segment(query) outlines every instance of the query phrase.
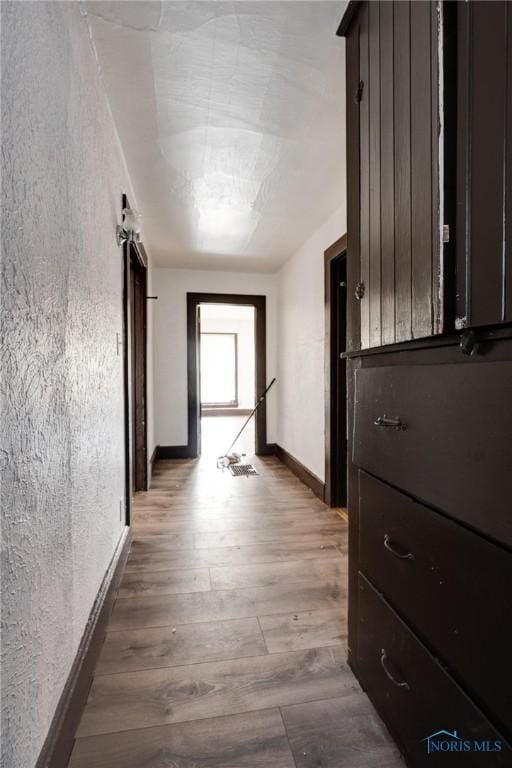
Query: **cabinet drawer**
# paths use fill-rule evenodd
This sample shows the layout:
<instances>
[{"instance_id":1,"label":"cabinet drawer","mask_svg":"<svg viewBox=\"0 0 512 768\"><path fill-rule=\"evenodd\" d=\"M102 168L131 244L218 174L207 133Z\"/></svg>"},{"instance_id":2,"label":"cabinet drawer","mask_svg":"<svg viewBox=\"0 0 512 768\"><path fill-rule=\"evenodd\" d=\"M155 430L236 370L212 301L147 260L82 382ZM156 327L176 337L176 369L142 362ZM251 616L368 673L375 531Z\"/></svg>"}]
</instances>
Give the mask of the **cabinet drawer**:
<instances>
[{"instance_id":1,"label":"cabinet drawer","mask_svg":"<svg viewBox=\"0 0 512 768\"><path fill-rule=\"evenodd\" d=\"M407 764L411 766L460 766L475 768L499 768L512 765L512 750L496 730L393 611L365 578L359 575L359 635L357 655L358 672L361 683L407 756ZM497 749L495 741L501 742L501 751L454 751L449 754L436 752L428 754L426 737L443 729L456 734L474 748L473 741L489 742L488 746Z\"/></svg>"},{"instance_id":2,"label":"cabinet drawer","mask_svg":"<svg viewBox=\"0 0 512 768\"><path fill-rule=\"evenodd\" d=\"M512 362L400 366L359 369L356 376L353 460L355 464L512 548Z\"/></svg>"},{"instance_id":3,"label":"cabinet drawer","mask_svg":"<svg viewBox=\"0 0 512 768\"><path fill-rule=\"evenodd\" d=\"M453 522L417 503L392 488L360 471L359 539L360 551L360 569L436 652L454 675L508 735L512 733L512 688L509 677L504 671L511 668L512 638L512 555Z\"/></svg>"}]
</instances>

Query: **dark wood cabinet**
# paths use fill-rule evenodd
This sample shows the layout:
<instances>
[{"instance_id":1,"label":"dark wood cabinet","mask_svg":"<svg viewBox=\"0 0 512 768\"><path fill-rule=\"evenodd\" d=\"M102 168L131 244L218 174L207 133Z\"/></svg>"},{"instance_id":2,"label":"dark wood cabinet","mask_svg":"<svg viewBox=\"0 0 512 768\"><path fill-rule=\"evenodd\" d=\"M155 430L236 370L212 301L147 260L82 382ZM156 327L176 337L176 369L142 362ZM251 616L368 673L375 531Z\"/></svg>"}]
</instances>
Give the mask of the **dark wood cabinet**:
<instances>
[{"instance_id":1,"label":"dark wood cabinet","mask_svg":"<svg viewBox=\"0 0 512 768\"><path fill-rule=\"evenodd\" d=\"M443 329L442 304L442 266L440 187L442 172L439 150L443 127L439 107L440 73L440 18L437 4L421 0L417 2L372 2L363 4L348 33L357 61L352 62L349 99L358 109L359 164L353 170L358 176L359 230L357 234L360 270L355 290L359 301L360 347L367 348L433 335Z\"/></svg>"},{"instance_id":2,"label":"dark wood cabinet","mask_svg":"<svg viewBox=\"0 0 512 768\"><path fill-rule=\"evenodd\" d=\"M501 729L510 732L512 717L512 688L503 672L512 644L512 594L508 588L511 564L510 554L444 516L421 504L372 476L360 471L360 547L359 566L362 573L392 602L393 606L408 622L416 634L436 650L437 657L455 680L463 680L475 701L489 711ZM489 638L492 638L492 654L489 650Z\"/></svg>"},{"instance_id":3,"label":"dark wood cabinet","mask_svg":"<svg viewBox=\"0 0 512 768\"><path fill-rule=\"evenodd\" d=\"M466 525L512 548L512 362L499 362L426 364L425 360L417 365L394 365L364 368L358 371L355 378L355 418L353 434L353 457L355 464L376 475L384 476L389 482L435 508L441 509ZM492 516L486 512L492 507Z\"/></svg>"},{"instance_id":4,"label":"dark wood cabinet","mask_svg":"<svg viewBox=\"0 0 512 768\"><path fill-rule=\"evenodd\" d=\"M455 324L458 329L512 322L512 5L508 2L473 2L457 3L458 17L458 110L458 146L456 316Z\"/></svg>"},{"instance_id":5,"label":"dark wood cabinet","mask_svg":"<svg viewBox=\"0 0 512 768\"><path fill-rule=\"evenodd\" d=\"M512 752L505 746L500 733L419 639L412 632L365 577L359 574L359 586L361 641L358 647L358 659L360 666L366 670L365 684L369 694L380 709L386 711L390 731L397 736L410 765L438 768L453 764L457 768L505 768L511 764ZM490 750L484 754L475 751L427 754L426 738L443 728L454 731L465 741L489 743ZM495 742L500 742L499 752L491 748Z\"/></svg>"},{"instance_id":6,"label":"dark wood cabinet","mask_svg":"<svg viewBox=\"0 0 512 768\"><path fill-rule=\"evenodd\" d=\"M347 37L348 104L354 113L348 116L348 140L357 157L348 157L349 191L349 235L353 250L358 252L358 270L349 286L359 297L357 332L351 341L363 349L436 335L447 331L512 322L512 50L512 6L509 2L465 2L451 3L417 1L354 3L359 6L341 30ZM351 214L351 201L358 211Z\"/></svg>"},{"instance_id":7,"label":"dark wood cabinet","mask_svg":"<svg viewBox=\"0 0 512 768\"><path fill-rule=\"evenodd\" d=\"M348 326L347 372L349 453L348 476L349 540L349 662L395 738L408 766L453 765L512 765L512 702L510 691L512 628L512 302L512 4L505 2L397 2L350 2L339 31L346 38L348 222L347 242ZM467 739L499 741L500 750L490 754L428 755L424 741L433 731L445 728Z\"/></svg>"}]
</instances>

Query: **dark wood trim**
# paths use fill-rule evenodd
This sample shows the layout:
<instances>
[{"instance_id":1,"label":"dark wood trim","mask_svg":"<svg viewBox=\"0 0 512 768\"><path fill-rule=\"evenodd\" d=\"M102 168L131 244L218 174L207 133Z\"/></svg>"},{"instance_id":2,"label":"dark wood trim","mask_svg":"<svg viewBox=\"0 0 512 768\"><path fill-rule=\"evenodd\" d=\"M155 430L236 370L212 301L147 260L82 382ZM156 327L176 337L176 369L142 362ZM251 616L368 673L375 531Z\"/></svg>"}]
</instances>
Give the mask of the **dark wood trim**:
<instances>
[{"instance_id":1,"label":"dark wood trim","mask_svg":"<svg viewBox=\"0 0 512 768\"><path fill-rule=\"evenodd\" d=\"M352 446L355 415L353 405L355 398L355 382L357 370L361 367L361 358L347 360L347 397L349 405L347 412L348 431L347 484L347 506L349 517L348 537L350 550L353 554L348 563L348 583L350 599L349 598L347 613L348 633L347 656L348 662L353 670L357 664L357 641L359 630L359 621L357 593L353 591L356 587L358 579L359 549L359 474L358 469L352 461ZM350 305L350 301L348 311L350 315Z\"/></svg>"},{"instance_id":2,"label":"dark wood trim","mask_svg":"<svg viewBox=\"0 0 512 768\"><path fill-rule=\"evenodd\" d=\"M126 464L125 475L125 521L128 526L131 519L132 491L147 490L149 479L147 419L147 270L148 259L143 243L131 243L125 242L123 246L123 353L125 444L125 460ZM131 335L133 328L137 334L136 347L142 350L142 359L143 376L142 391L133 392L132 369L133 364L132 355ZM136 299L138 320L134 327L134 318L132 314L132 273L136 271L140 279L134 290L138 291ZM135 431L134 426L133 413L139 405L142 397L142 408L138 407L140 418ZM127 196L122 194L122 209L130 206ZM133 472L134 452L136 453L135 472ZM137 397L137 404L133 402L133 397Z\"/></svg>"},{"instance_id":3,"label":"dark wood trim","mask_svg":"<svg viewBox=\"0 0 512 768\"><path fill-rule=\"evenodd\" d=\"M329 263L335 258L347 251L347 235L346 233L339 238L330 246L324 251L324 264L325 266Z\"/></svg>"},{"instance_id":4,"label":"dark wood trim","mask_svg":"<svg viewBox=\"0 0 512 768\"><path fill-rule=\"evenodd\" d=\"M355 290L360 277L360 255L361 245L360 204L361 200L359 171L360 157L360 110L352 108L354 104L353 99L357 91L361 78L360 62L361 26L360 20L356 18L356 10L355 3L349 25L347 15L347 29L342 31L346 35L346 136L347 170L347 349L353 351L360 349L360 323L361 315L359 303L355 297ZM351 452L349 446L347 466L348 485L347 490L347 506L351 513L349 528L349 547L353 555L349 562L348 582L350 595L357 597L358 583L358 549L359 535L357 514L359 494L359 475L351 460ZM348 641L347 652L349 663L356 665L356 656L357 634L359 630L359 619L357 609L357 599L350 599L348 605ZM347 362L347 397L349 403L354 403L355 373L361 359L349 360ZM349 444L353 433L354 412L351 406L347 412Z\"/></svg>"},{"instance_id":5,"label":"dark wood trim","mask_svg":"<svg viewBox=\"0 0 512 768\"><path fill-rule=\"evenodd\" d=\"M273 446L275 454L283 464L287 466L304 484L310 488L317 497L323 501L325 493L325 484L309 469L285 449L277 444Z\"/></svg>"},{"instance_id":6,"label":"dark wood trim","mask_svg":"<svg viewBox=\"0 0 512 768\"><path fill-rule=\"evenodd\" d=\"M148 266L148 260L147 253L144 246L143 242L132 242L131 245L136 255L138 263L146 270Z\"/></svg>"},{"instance_id":7,"label":"dark wood trim","mask_svg":"<svg viewBox=\"0 0 512 768\"><path fill-rule=\"evenodd\" d=\"M324 253L324 280L325 342L324 365L325 372L324 385L325 431L325 501L330 506L346 506L346 476L347 460L345 439L340 446L334 444L338 431L336 424L339 418L334 399L338 390L343 388L346 403L346 373L343 369L343 381L338 381L339 361L335 359L336 352L335 347L336 340L332 333L338 310L338 304L332 301L333 297L332 274L333 262L338 258L346 257L347 247L347 238L346 233L329 247ZM333 470L333 464L337 466L337 471L342 473L342 499L336 499L335 476Z\"/></svg>"},{"instance_id":8,"label":"dark wood trim","mask_svg":"<svg viewBox=\"0 0 512 768\"><path fill-rule=\"evenodd\" d=\"M262 451L257 454L260 456L271 456L276 455L276 451L277 445L274 443L267 443L265 447Z\"/></svg>"},{"instance_id":9,"label":"dark wood trim","mask_svg":"<svg viewBox=\"0 0 512 768\"><path fill-rule=\"evenodd\" d=\"M462 331L455 334L446 335L414 340L368 349L344 353L344 358L349 359L386 354L391 352L411 351L423 349L432 349L449 346L454 347L460 347L461 341L466 331ZM491 343L512 338L512 326L483 327L474 330L475 340L480 346L486 343Z\"/></svg>"},{"instance_id":10,"label":"dark wood trim","mask_svg":"<svg viewBox=\"0 0 512 768\"><path fill-rule=\"evenodd\" d=\"M347 307L347 350L360 350L360 336L361 314L359 302L355 298L356 287L361 278L360 266L361 256L361 236L360 207L361 197L359 168L360 154L360 109L352 109L354 94L356 93L361 76L360 65L360 21L357 21L346 40L346 116L347 200Z\"/></svg>"},{"instance_id":11,"label":"dark wood trim","mask_svg":"<svg viewBox=\"0 0 512 768\"><path fill-rule=\"evenodd\" d=\"M131 544L131 530L127 525L123 532L98 592L71 669L58 704L47 736L35 768L67 768L74 742L75 734L86 703L94 671L104 640L108 623Z\"/></svg>"},{"instance_id":12,"label":"dark wood trim","mask_svg":"<svg viewBox=\"0 0 512 768\"><path fill-rule=\"evenodd\" d=\"M459 345L441 345L429 348L418 349L410 348L402 350L389 349L387 354L371 356L360 356L359 360L362 368L372 368L403 364L412 365L422 364L427 365L438 363L443 364L458 364L468 366L473 366L482 363L510 360L512 356L512 339L504 339L499 341L479 340L476 350L472 355L462 353Z\"/></svg>"},{"instance_id":13,"label":"dark wood trim","mask_svg":"<svg viewBox=\"0 0 512 768\"><path fill-rule=\"evenodd\" d=\"M128 244L125 242L122 247L123 295L123 321L122 334L124 417L125 463L125 524L129 526L131 522L132 500L132 459L131 436L131 384L129 350L130 297L130 261ZM128 198L124 193L122 197L121 210L128 207Z\"/></svg>"},{"instance_id":14,"label":"dark wood trim","mask_svg":"<svg viewBox=\"0 0 512 768\"><path fill-rule=\"evenodd\" d=\"M148 489L147 384L147 269L141 258L142 243L135 244L131 243L129 251L130 257L130 279L134 281L133 299L134 307L133 320L130 324L130 330L133 335L133 346L135 350L135 357L131 360L135 390L132 394L132 414L133 422L132 429L133 449L135 454L133 486L134 491L144 491Z\"/></svg>"},{"instance_id":15,"label":"dark wood trim","mask_svg":"<svg viewBox=\"0 0 512 768\"><path fill-rule=\"evenodd\" d=\"M156 448L156 455L155 460L157 461L163 459L174 459L193 458L194 456L191 452L189 445L174 446L158 445Z\"/></svg>"},{"instance_id":16,"label":"dark wood trim","mask_svg":"<svg viewBox=\"0 0 512 768\"><path fill-rule=\"evenodd\" d=\"M255 387L256 399L263 393L267 385L266 376L266 296L256 295L201 293L187 293L187 359L188 381L188 454L196 458L200 453L200 413L198 341L198 308L200 304L226 304L248 306L253 306L255 310ZM256 454L265 455L269 453L266 436L266 402L264 401L256 413L255 446Z\"/></svg>"},{"instance_id":17,"label":"dark wood trim","mask_svg":"<svg viewBox=\"0 0 512 768\"><path fill-rule=\"evenodd\" d=\"M353 19L356 14L359 7L362 3L361 0L350 0L350 1L346 9L336 33L338 37L339 36L345 36L347 33Z\"/></svg>"},{"instance_id":18,"label":"dark wood trim","mask_svg":"<svg viewBox=\"0 0 512 768\"><path fill-rule=\"evenodd\" d=\"M455 327L457 292L455 282L456 275L466 278L458 271L461 265L457 263L457 244L459 240L457 208L457 191L458 157L459 147L464 146L465 127L464 132L457 127L457 116L460 107L457 88L458 68L458 44L457 19L459 12L464 12L458 3L445 2L441 4L442 21L443 71L444 144L443 157L444 164L443 173L443 196L444 202L443 223L448 224L453 235L448 243L443 243L441 255L442 290L440 294L442 309L439 330L443 333L453 332ZM437 130L432 135L437 138Z\"/></svg>"}]
</instances>

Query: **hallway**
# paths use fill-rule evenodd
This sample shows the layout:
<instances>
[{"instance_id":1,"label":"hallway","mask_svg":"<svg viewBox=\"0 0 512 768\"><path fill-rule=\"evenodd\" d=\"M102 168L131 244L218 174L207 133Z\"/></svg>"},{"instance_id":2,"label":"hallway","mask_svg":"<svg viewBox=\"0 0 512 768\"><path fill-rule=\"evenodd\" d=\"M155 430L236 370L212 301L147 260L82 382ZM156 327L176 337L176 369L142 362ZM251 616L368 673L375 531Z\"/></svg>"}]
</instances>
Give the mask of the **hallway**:
<instances>
[{"instance_id":1,"label":"hallway","mask_svg":"<svg viewBox=\"0 0 512 768\"><path fill-rule=\"evenodd\" d=\"M512 604L512 494L512 2L333 0L222 2L216 0L1 1L2 255L0 290L0 599L0 768L445 768L445 751L452 768L512 767L512 688L509 683ZM247 478L216 467L223 452L238 453L258 471Z\"/></svg>"},{"instance_id":2,"label":"hallway","mask_svg":"<svg viewBox=\"0 0 512 768\"><path fill-rule=\"evenodd\" d=\"M211 455L200 460L160 461L155 468L151 490L136 497L133 543L71 759L70 768L203 768L393 768L400 765L398 753L346 663L346 601L347 525L274 457L254 460L259 476L235 478L216 469Z\"/></svg>"}]
</instances>

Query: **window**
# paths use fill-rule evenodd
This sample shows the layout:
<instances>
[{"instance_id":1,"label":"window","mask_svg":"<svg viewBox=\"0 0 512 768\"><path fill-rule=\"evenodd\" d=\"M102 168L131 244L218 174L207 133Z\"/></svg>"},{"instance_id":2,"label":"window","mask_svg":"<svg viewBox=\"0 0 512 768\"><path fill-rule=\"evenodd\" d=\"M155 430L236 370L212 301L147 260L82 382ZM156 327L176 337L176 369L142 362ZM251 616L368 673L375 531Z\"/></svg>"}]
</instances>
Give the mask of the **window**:
<instances>
[{"instance_id":1,"label":"window","mask_svg":"<svg viewBox=\"0 0 512 768\"><path fill-rule=\"evenodd\" d=\"M238 406L237 333L201 333L200 338L201 406Z\"/></svg>"}]
</instances>

